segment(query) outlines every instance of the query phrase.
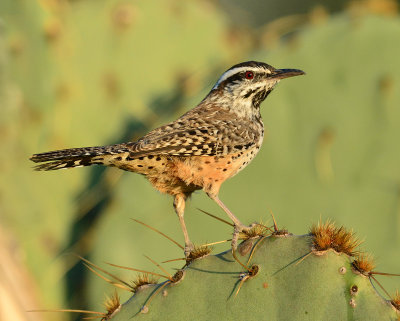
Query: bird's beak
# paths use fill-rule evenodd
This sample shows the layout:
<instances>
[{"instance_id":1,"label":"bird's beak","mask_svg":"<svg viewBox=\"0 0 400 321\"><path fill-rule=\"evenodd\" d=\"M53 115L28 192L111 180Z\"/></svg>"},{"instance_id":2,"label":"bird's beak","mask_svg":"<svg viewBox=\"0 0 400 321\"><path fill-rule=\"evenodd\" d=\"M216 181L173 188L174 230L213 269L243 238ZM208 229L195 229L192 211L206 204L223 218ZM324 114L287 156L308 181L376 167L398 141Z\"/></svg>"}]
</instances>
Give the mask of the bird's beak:
<instances>
[{"instance_id":1,"label":"bird's beak","mask_svg":"<svg viewBox=\"0 0 400 321\"><path fill-rule=\"evenodd\" d=\"M268 77L275 79L282 79L292 77L294 76L305 75L305 72L301 70L295 69L277 69Z\"/></svg>"}]
</instances>

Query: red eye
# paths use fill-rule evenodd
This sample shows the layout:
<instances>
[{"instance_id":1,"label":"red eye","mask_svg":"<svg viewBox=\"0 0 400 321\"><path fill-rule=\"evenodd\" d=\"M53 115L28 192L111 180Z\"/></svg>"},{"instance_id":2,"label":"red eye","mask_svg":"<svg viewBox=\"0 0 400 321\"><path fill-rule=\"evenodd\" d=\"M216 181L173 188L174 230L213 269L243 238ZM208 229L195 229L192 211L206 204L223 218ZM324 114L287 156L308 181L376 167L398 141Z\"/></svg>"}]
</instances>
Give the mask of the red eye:
<instances>
[{"instance_id":1,"label":"red eye","mask_svg":"<svg viewBox=\"0 0 400 321\"><path fill-rule=\"evenodd\" d=\"M251 71L247 71L245 74L246 79L253 79L254 77L254 73Z\"/></svg>"}]
</instances>

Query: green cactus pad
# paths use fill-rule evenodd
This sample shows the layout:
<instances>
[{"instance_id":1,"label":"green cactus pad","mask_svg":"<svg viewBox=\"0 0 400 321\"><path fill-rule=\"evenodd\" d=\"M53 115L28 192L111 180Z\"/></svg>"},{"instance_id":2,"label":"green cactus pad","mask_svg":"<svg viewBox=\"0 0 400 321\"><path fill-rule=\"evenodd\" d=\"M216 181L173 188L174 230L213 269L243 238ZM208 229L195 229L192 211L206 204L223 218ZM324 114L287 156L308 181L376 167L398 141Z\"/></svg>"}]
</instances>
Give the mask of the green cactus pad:
<instances>
[{"instance_id":1,"label":"green cactus pad","mask_svg":"<svg viewBox=\"0 0 400 321\"><path fill-rule=\"evenodd\" d=\"M368 277L363 276L353 270L351 264L352 259L347 255L330 250L323 252L311 252L311 235L298 236L287 235L285 236L272 236L265 238L246 241L258 244L248 266L258 266L258 273L250 278L245 268L236 262L230 251L196 260L184 269L184 277L175 284L167 284L161 289L162 284L145 286L141 289L115 313L111 320L118 321L135 319L146 320L316 320L397 320L398 314L388 301L384 300L375 290ZM240 255L240 247L236 254L242 263L246 263L251 252L250 247L245 256Z\"/></svg>"}]
</instances>

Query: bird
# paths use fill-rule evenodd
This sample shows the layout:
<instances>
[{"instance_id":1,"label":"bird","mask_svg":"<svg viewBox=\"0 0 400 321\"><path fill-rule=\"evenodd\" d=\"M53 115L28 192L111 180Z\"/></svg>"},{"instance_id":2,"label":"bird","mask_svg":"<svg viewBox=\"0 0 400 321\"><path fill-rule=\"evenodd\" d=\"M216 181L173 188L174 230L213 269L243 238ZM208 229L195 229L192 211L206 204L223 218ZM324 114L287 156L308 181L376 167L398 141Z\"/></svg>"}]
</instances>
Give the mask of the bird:
<instances>
[{"instance_id":1,"label":"bird","mask_svg":"<svg viewBox=\"0 0 400 321\"><path fill-rule=\"evenodd\" d=\"M251 228L240 221L218 197L222 183L235 175L249 164L259 152L264 136L264 126L259 107L280 80L294 76L305 75L304 71L297 69L277 69L266 63L254 61L246 61L233 66L223 73L207 95L198 105L175 120L151 131L136 141L105 146L101 146L65 149L35 154L30 157L31 162L40 163L33 168L39 171L48 171L94 165L101 165L113 167L145 176L154 188L173 197L173 207L179 219L185 242L184 253L187 258L195 248L189 237L184 218L185 205L188 198L195 190L202 190L223 209L232 221L234 226L232 249L237 247L238 234Z\"/></svg>"}]
</instances>

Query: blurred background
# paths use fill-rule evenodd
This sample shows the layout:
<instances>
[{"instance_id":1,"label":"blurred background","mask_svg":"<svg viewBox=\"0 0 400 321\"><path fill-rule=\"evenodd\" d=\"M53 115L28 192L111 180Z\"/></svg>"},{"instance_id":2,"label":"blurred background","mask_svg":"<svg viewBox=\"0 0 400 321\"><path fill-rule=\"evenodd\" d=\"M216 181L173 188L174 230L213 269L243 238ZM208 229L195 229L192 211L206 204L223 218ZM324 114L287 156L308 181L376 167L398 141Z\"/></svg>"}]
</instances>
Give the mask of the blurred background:
<instances>
[{"instance_id":1,"label":"blurred background","mask_svg":"<svg viewBox=\"0 0 400 321\"><path fill-rule=\"evenodd\" d=\"M159 235L133 222L131 218L139 219L161 230L183 244L183 238L170 198L155 191L143 177L113 169L95 167L53 172L33 172L29 156L34 153L65 148L111 144L131 140L164 123L173 120L197 104L212 87L222 72L234 64L248 60L259 60L280 68L299 68L307 72L306 76L283 81L261 106L267 135L262 149L250 166L222 186L220 197L234 213L246 223L258 220L271 224L270 211L274 213L279 225L296 234L306 234L312 223L328 218L355 230L364 243L361 247L375 255L378 271L400 273L400 29L399 2L395 0L284 0L201 0L191 1L169 0L0 0L0 320L75 320L80 316L57 313L25 313L30 309L70 308L103 311L104 297L113 293L113 288L86 269L72 253L84 256L130 283L136 273L109 267L104 262L155 270L143 253L158 261L182 257L181 249ZM192 240L198 244L230 238L231 228L200 213L197 207L224 218L225 214L200 191L189 201L185 217ZM400 287L400 279L379 278L390 294ZM181 266L182 261L164 265L170 271ZM122 301L127 300L131 293L120 291ZM215 251L227 249L226 245L216 246Z\"/></svg>"}]
</instances>

